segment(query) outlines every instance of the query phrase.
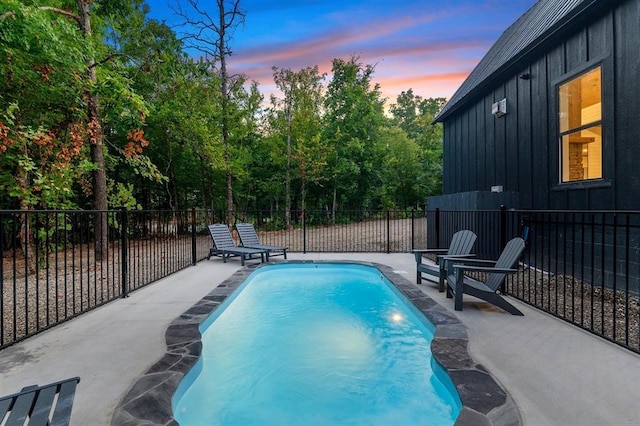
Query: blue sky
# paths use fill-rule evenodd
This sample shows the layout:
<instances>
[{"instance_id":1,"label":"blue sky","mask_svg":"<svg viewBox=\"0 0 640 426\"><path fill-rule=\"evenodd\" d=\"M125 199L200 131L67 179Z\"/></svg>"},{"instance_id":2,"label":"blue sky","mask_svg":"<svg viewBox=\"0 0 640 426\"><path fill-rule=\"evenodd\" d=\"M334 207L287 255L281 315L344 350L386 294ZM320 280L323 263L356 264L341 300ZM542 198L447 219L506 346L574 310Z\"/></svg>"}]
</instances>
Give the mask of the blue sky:
<instances>
[{"instance_id":1,"label":"blue sky","mask_svg":"<svg viewBox=\"0 0 640 426\"><path fill-rule=\"evenodd\" d=\"M261 92L268 94L275 90L272 77L272 66L289 68L293 70L318 65L321 71L330 74L332 59L359 56L361 63L375 65L374 82L380 84L383 94L392 104L398 94L411 88L415 94L425 97L450 97L501 34L527 10L534 4L535 0L289 0L241 0L240 6L246 13L245 25L237 28L231 43L233 54L229 60L231 72L246 74L249 79L259 81ZM173 25L180 22L168 6L179 1L186 6L187 0L146 0L151 9L151 17ZM216 0L199 0L200 5L213 12Z\"/></svg>"}]
</instances>

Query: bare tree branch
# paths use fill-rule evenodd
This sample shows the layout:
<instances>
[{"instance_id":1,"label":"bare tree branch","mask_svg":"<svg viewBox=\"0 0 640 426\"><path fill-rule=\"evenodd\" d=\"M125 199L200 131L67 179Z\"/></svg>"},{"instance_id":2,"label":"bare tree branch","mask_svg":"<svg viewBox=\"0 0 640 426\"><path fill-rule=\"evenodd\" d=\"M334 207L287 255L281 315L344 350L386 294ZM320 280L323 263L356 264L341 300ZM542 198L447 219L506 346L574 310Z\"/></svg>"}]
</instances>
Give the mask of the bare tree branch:
<instances>
[{"instance_id":1,"label":"bare tree branch","mask_svg":"<svg viewBox=\"0 0 640 426\"><path fill-rule=\"evenodd\" d=\"M117 57L127 57L127 55L117 52L115 52L110 54L106 57L105 58L90 65L89 68L93 68L98 67L98 66L108 62Z\"/></svg>"},{"instance_id":2,"label":"bare tree branch","mask_svg":"<svg viewBox=\"0 0 640 426\"><path fill-rule=\"evenodd\" d=\"M81 24L80 17L73 13L66 10L54 7L48 6L41 6L36 8L39 10L52 11L62 15L70 18L77 22L79 25ZM16 13L13 11L3 13L0 17L0 22L9 17L15 17Z\"/></svg>"},{"instance_id":3,"label":"bare tree branch","mask_svg":"<svg viewBox=\"0 0 640 426\"><path fill-rule=\"evenodd\" d=\"M41 6L43 7L38 7L38 9L43 10L52 11L75 20L80 26L81 24L81 18L77 15L71 12L61 9L53 7L45 6Z\"/></svg>"},{"instance_id":4,"label":"bare tree branch","mask_svg":"<svg viewBox=\"0 0 640 426\"><path fill-rule=\"evenodd\" d=\"M200 51L206 55L219 60L224 56L230 56L234 52L228 47L228 43L232 36L231 31L238 25L244 22L246 14L240 7L240 0L215 0L219 10L224 10L220 17L213 17L211 13L205 9L199 0L176 0L170 6L171 10L184 21L174 26L185 30L186 34L181 35L181 41L185 42L185 47ZM188 5L188 10L185 9L184 2ZM225 9L230 6L231 10Z\"/></svg>"}]
</instances>

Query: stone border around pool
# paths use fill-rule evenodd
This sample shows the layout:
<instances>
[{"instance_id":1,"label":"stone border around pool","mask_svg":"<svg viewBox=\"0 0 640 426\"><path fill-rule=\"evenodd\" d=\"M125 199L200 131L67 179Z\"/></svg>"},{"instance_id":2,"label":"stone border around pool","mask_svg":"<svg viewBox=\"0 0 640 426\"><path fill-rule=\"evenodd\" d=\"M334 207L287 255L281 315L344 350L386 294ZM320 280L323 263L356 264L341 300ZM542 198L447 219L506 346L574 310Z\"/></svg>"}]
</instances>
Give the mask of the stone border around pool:
<instances>
[{"instance_id":1,"label":"stone border around pool","mask_svg":"<svg viewBox=\"0 0 640 426\"><path fill-rule=\"evenodd\" d=\"M283 263L346 263L376 266L425 316L437 328L431 346L434 357L445 369L458 391L463 407L456 421L456 425L464 426L501 425L523 425L519 409L510 396L482 365L476 363L468 352L468 334L466 328L457 317L445 309L405 278L386 265L354 261L287 261ZM112 426L157 425L178 425L172 414L172 397L185 374L195 365L201 353L202 347L200 339L199 325L256 269L263 265L251 266L240 269L170 324L165 334L167 350L164 356L137 380L115 410L111 422Z\"/></svg>"}]
</instances>

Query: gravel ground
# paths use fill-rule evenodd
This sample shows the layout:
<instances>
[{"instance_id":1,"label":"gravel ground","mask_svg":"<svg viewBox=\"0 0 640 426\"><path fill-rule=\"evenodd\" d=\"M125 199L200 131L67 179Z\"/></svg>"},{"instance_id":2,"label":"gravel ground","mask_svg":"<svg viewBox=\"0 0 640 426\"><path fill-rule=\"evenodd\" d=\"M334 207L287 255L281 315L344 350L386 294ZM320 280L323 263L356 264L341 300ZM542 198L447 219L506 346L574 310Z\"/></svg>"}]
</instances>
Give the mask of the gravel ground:
<instances>
[{"instance_id":1,"label":"gravel ground","mask_svg":"<svg viewBox=\"0 0 640 426\"><path fill-rule=\"evenodd\" d=\"M510 281L508 289L510 294L532 305L540 308L571 323L578 325L606 338L629 346L640 350L640 335L639 331L640 317L640 302L639 298L623 291L615 291L611 289L592 285L567 275L531 274L529 270L524 269Z\"/></svg>"},{"instance_id":2,"label":"gravel ground","mask_svg":"<svg viewBox=\"0 0 640 426\"><path fill-rule=\"evenodd\" d=\"M0 296L0 310L2 314L0 325L0 347L30 335L120 297L122 293L121 251L118 242L110 246L105 260L96 262L92 248L85 246L57 252L40 261L33 272L25 265L24 258L17 253L5 253L2 265L2 292ZM131 291L191 265L191 237L166 239L158 238L148 240L130 241L128 255L128 290ZM204 253L201 249L200 257L207 256L210 237L201 235L198 242L198 247L207 247Z\"/></svg>"}]
</instances>

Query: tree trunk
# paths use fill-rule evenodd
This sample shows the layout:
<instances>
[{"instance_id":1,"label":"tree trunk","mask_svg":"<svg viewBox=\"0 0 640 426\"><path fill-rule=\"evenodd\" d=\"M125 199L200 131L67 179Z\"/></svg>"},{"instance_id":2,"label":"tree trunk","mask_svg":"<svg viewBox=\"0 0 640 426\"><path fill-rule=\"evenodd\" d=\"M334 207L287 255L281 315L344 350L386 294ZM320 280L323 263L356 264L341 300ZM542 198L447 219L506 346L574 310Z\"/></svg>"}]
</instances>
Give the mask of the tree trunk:
<instances>
[{"instance_id":1,"label":"tree trunk","mask_svg":"<svg viewBox=\"0 0 640 426\"><path fill-rule=\"evenodd\" d=\"M337 188L334 187L333 195L332 210L332 225L335 225L336 221L337 198Z\"/></svg>"},{"instance_id":2,"label":"tree trunk","mask_svg":"<svg viewBox=\"0 0 640 426\"><path fill-rule=\"evenodd\" d=\"M33 236L30 227L30 213L23 213L21 216L20 227L18 233L18 238L24 261L28 268L29 273L35 273L36 269L36 261L34 254ZM20 166L16 175L19 186L24 189L28 188L28 173L24 168ZM25 199L20 199L20 210L25 212L31 210L31 206L26 203Z\"/></svg>"},{"instance_id":3,"label":"tree trunk","mask_svg":"<svg viewBox=\"0 0 640 426\"><path fill-rule=\"evenodd\" d=\"M103 133L99 116L99 100L97 95L86 93L87 103L88 136L90 144L92 160L96 167L93 173L93 207L96 212L94 228L95 226L95 260L99 262L108 251L108 220L106 212L108 208L107 199L107 186L104 153ZM90 8L93 2L92 0L78 0L79 22L85 38L89 39L92 35L90 16ZM93 84L97 83L95 58L89 58L87 76Z\"/></svg>"},{"instance_id":4,"label":"tree trunk","mask_svg":"<svg viewBox=\"0 0 640 426\"><path fill-rule=\"evenodd\" d=\"M287 145L286 149L287 161L286 171L285 192L285 229L290 229L291 225L291 179L290 175L291 153L291 136L292 130L291 126L292 118L291 105L288 105L287 118ZM291 100L287 100L286 102L291 102Z\"/></svg>"},{"instance_id":5,"label":"tree trunk","mask_svg":"<svg viewBox=\"0 0 640 426\"><path fill-rule=\"evenodd\" d=\"M231 162L230 142L229 138L228 107L229 98L228 87L228 79L226 63L225 18L225 7L223 0L218 0L219 18L218 48L219 52L221 81L221 93L222 121L221 125L222 141L225 148L226 182L226 202L227 208L226 215L227 225L231 226L233 222L233 180Z\"/></svg>"}]
</instances>

